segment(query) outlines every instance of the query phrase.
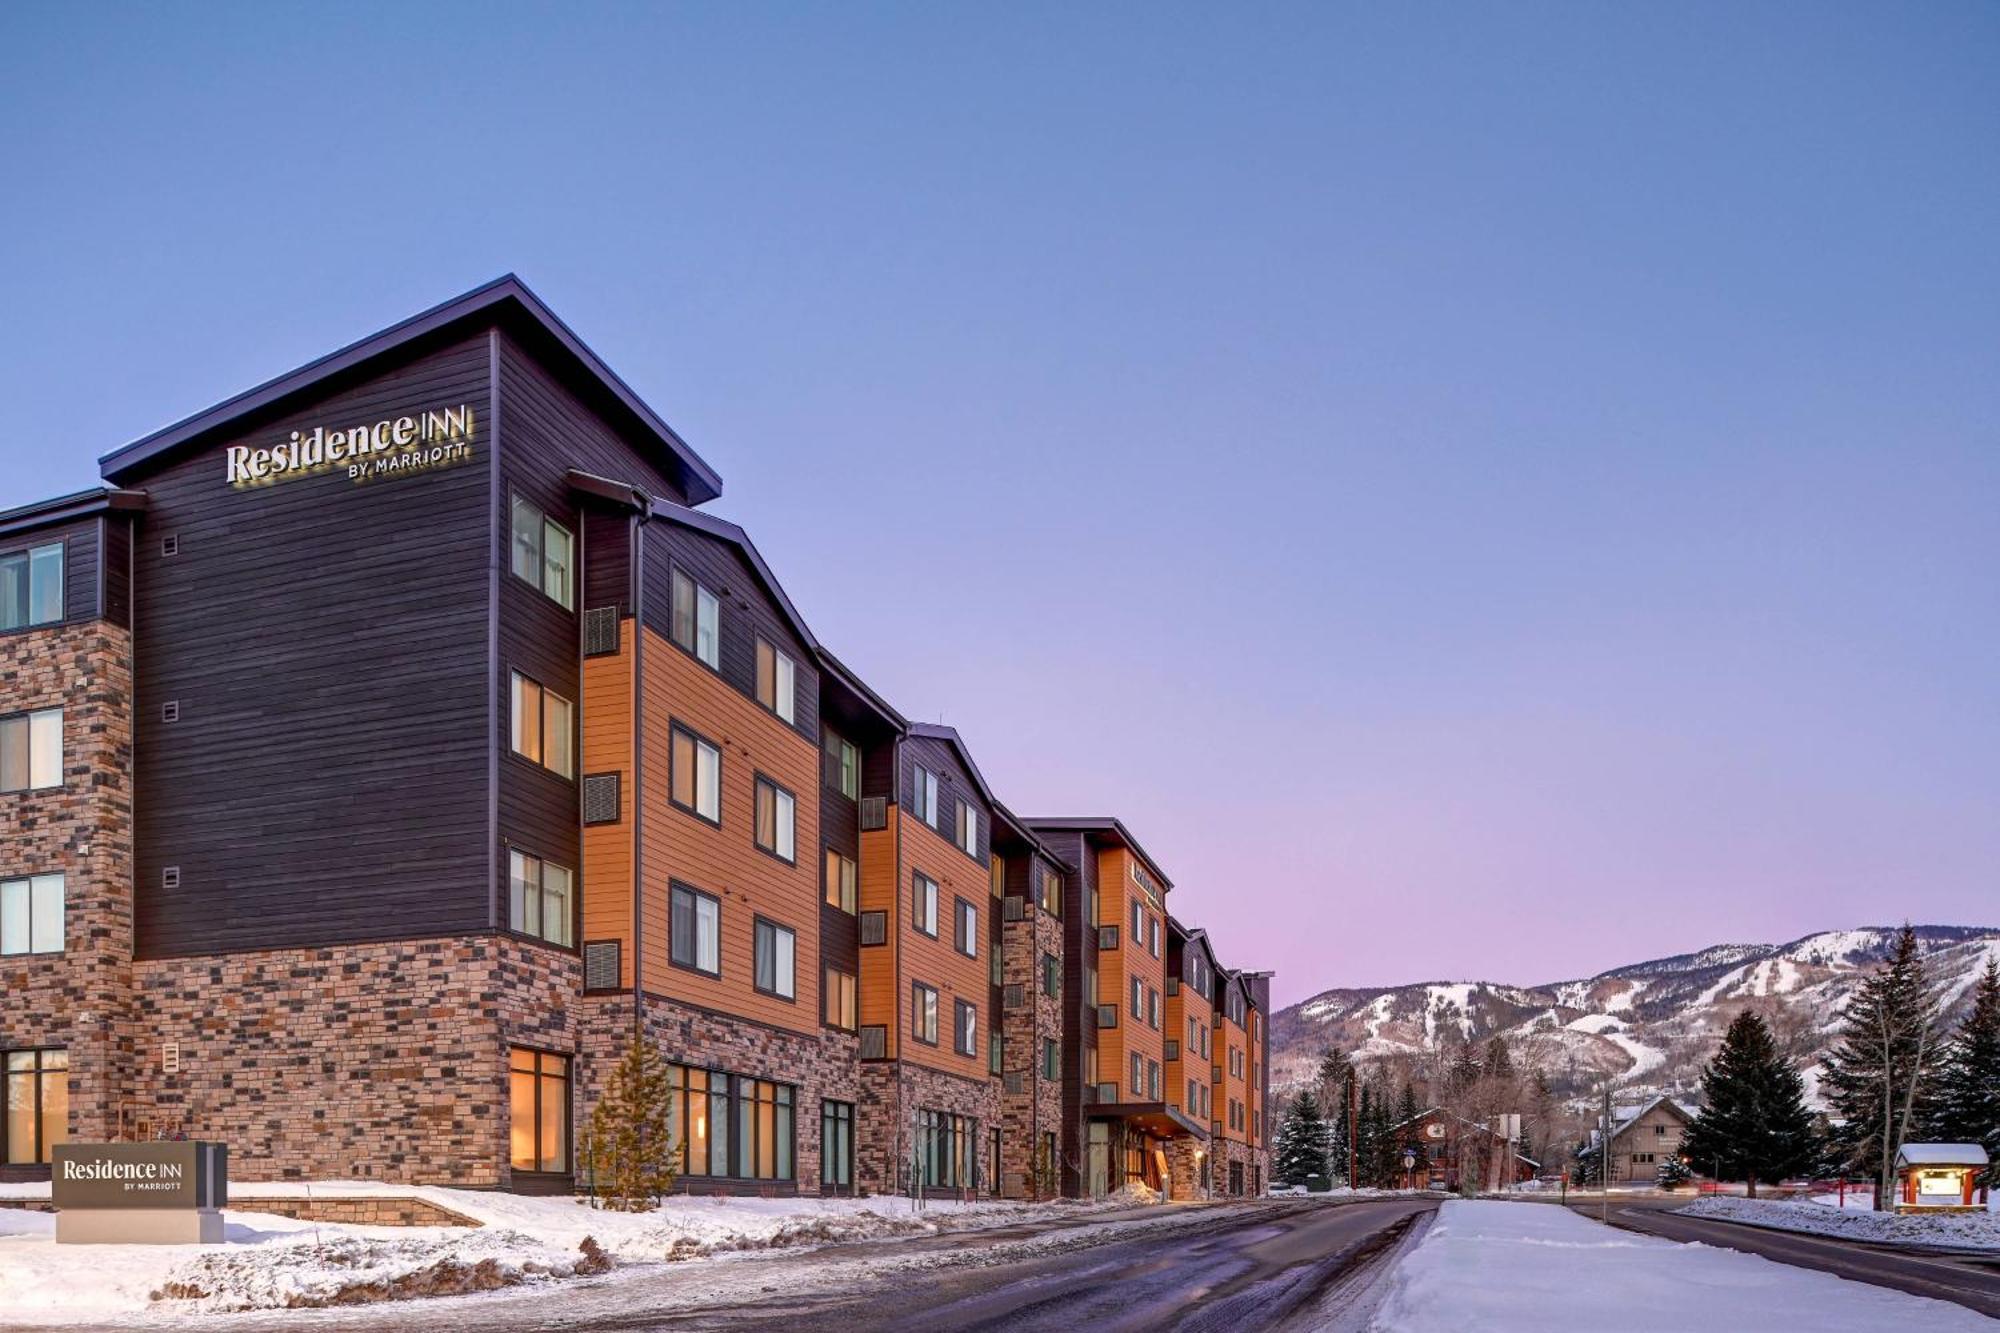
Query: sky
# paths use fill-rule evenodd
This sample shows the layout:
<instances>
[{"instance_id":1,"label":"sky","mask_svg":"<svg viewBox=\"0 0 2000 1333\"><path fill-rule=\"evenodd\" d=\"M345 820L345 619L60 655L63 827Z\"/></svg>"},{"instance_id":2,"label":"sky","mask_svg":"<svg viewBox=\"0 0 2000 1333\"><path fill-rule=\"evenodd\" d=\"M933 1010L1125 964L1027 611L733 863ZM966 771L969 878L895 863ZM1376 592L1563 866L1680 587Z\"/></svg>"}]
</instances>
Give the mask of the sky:
<instances>
[{"instance_id":1,"label":"sky","mask_svg":"<svg viewBox=\"0 0 2000 1333\"><path fill-rule=\"evenodd\" d=\"M0 508L94 485L99 454L503 272L518 273L724 475L716 512L745 524L818 635L911 718L957 726L1004 802L1022 814L1117 814L1172 878L1175 915L1209 928L1227 965L1273 969L1281 1002L1333 987L1476 978L1538 984L1705 945L1904 920L2000 926L2000 6L1811 4L709 5L0 5Z\"/></svg>"}]
</instances>

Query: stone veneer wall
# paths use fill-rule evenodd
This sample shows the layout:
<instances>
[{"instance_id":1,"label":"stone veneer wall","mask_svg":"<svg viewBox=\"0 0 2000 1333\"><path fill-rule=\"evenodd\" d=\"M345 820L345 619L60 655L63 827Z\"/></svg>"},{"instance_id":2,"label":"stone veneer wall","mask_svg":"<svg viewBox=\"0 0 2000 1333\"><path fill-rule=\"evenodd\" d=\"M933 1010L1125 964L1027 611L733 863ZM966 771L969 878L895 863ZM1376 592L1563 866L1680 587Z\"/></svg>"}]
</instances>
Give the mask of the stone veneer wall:
<instances>
[{"instance_id":1,"label":"stone veneer wall","mask_svg":"<svg viewBox=\"0 0 2000 1333\"><path fill-rule=\"evenodd\" d=\"M0 958L0 1049L61 1046L69 1053L69 1137L81 1139L114 1137L119 1131L116 1094L125 1057L133 938L131 636L113 624L99 622L0 635L0 714L63 707L63 785L57 789L0 795L0 878L59 872L65 875L64 953Z\"/></svg>"},{"instance_id":2,"label":"stone veneer wall","mask_svg":"<svg viewBox=\"0 0 2000 1333\"><path fill-rule=\"evenodd\" d=\"M869 1062L860 1066L861 1082L857 1132L857 1181L865 1181L865 1188L874 1193L901 1193L909 1189L908 1171L920 1110L941 1111L974 1118L978 1123L981 1196L996 1195L989 1168L991 1130L1002 1122L1001 1083L996 1079L975 1080L932 1070L905 1060Z\"/></svg>"},{"instance_id":3,"label":"stone veneer wall","mask_svg":"<svg viewBox=\"0 0 2000 1333\"><path fill-rule=\"evenodd\" d=\"M1014 1199L1060 1192L1060 1163L1050 1164L1057 1177L1051 1189L1040 1189L1034 1175L1036 1146L1044 1132L1057 1133L1056 1152L1060 1156L1062 1080L1042 1077L1042 1042L1046 1039L1062 1040L1062 998L1042 994L1040 960L1044 953L1063 958L1061 921L1027 901L1023 920L1003 922L1003 974L1007 987L1022 987L1023 1005L1003 1011L1002 1174L1003 1194Z\"/></svg>"}]
</instances>

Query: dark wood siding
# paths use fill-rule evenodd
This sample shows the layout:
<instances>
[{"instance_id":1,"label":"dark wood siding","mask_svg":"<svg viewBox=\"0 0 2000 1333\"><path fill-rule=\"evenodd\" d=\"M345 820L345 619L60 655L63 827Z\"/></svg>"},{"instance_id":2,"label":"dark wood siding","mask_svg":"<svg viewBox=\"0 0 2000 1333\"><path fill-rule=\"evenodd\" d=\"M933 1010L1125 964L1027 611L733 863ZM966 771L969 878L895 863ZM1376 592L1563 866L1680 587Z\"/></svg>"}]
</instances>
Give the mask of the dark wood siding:
<instances>
[{"instance_id":1,"label":"dark wood siding","mask_svg":"<svg viewBox=\"0 0 2000 1333\"><path fill-rule=\"evenodd\" d=\"M632 514L593 505L586 508L583 517L583 580L582 609L615 607L621 618L632 613L631 576Z\"/></svg>"},{"instance_id":2,"label":"dark wood siding","mask_svg":"<svg viewBox=\"0 0 2000 1333\"><path fill-rule=\"evenodd\" d=\"M104 601L102 615L113 623L127 628L131 628L132 590L131 574L133 543L133 520L123 515L110 515L102 523L103 566L101 582Z\"/></svg>"},{"instance_id":3,"label":"dark wood siding","mask_svg":"<svg viewBox=\"0 0 2000 1333\"><path fill-rule=\"evenodd\" d=\"M987 865L992 833L992 812L980 798L976 787L952 745L943 740L922 736L911 736L902 748L899 789L906 794L913 792L915 767L920 764L939 777L938 832L956 846L956 811L961 804L970 805L980 815L979 863Z\"/></svg>"},{"instance_id":4,"label":"dark wood siding","mask_svg":"<svg viewBox=\"0 0 2000 1333\"><path fill-rule=\"evenodd\" d=\"M151 502L139 529L135 558L137 947L142 957L413 938L487 928L488 924L489 579L494 550L490 497L489 340L483 333L428 352L141 478ZM269 445L315 425L334 427L464 403L476 410L473 459L448 469L355 483L341 469L238 491L225 482L225 444ZM181 721L161 721L164 701L179 700ZM162 870L178 867L180 888L163 890ZM165 535L178 537L178 555L161 555Z\"/></svg>"},{"instance_id":5,"label":"dark wood siding","mask_svg":"<svg viewBox=\"0 0 2000 1333\"><path fill-rule=\"evenodd\" d=\"M652 494L685 505L686 497L672 479L579 398L571 386L556 378L509 333L500 337L500 392L507 418L506 451L511 456L520 448L534 457L561 464L562 471L574 469L641 487Z\"/></svg>"}]
</instances>

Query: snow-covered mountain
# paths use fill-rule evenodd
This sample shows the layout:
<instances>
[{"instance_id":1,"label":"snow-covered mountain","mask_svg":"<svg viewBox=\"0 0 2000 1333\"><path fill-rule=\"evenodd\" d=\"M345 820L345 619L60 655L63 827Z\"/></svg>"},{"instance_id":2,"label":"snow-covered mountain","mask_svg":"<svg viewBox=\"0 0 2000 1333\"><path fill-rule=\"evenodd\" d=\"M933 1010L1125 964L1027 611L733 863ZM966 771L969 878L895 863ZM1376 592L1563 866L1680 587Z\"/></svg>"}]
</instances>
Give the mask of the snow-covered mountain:
<instances>
[{"instance_id":1,"label":"snow-covered mountain","mask_svg":"<svg viewBox=\"0 0 2000 1333\"><path fill-rule=\"evenodd\" d=\"M1328 1046L1353 1052L1361 1062L1426 1059L1453 1030L1476 1043L1503 1034L1518 1055L1547 1069L1560 1092L1583 1091L1610 1075L1626 1096L1692 1090L1728 1023L1743 1006L1759 1006L1806 1077L1809 1095L1817 1095L1817 1062L1832 1038L1838 1015L1863 977L1886 956L1898 932L1893 926L1822 932L1784 945L1724 944L1681 955L1622 966L1585 979L1526 987L1488 982L1428 982L1389 988L1331 989L1273 1015L1273 1084L1287 1088L1309 1079ZM2000 929L1944 926L1916 927L1931 975L1955 1018L1989 958L2000 959Z\"/></svg>"}]
</instances>

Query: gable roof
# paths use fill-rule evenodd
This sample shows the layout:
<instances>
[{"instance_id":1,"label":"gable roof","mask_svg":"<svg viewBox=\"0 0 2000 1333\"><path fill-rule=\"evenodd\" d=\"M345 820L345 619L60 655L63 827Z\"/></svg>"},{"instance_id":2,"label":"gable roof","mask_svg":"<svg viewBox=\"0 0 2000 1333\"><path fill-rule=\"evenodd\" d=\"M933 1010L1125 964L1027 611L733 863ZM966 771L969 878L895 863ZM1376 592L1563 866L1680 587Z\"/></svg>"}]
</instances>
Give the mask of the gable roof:
<instances>
[{"instance_id":1,"label":"gable roof","mask_svg":"<svg viewBox=\"0 0 2000 1333\"><path fill-rule=\"evenodd\" d=\"M1662 1094L1635 1110L1615 1115L1612 1133L1614 1141L1655 1108L1664 1105L1685 1122L1691 1123L1695 1118L1695 1113L1668 1095Z\"/></svg>"},{"instance_id":2,"label":"gable roof","mask_svg":"<svg viewBox=\"0 0 2000 1333\"><path fill-rule=\"evenodd\" d=\"M455 325L516 319L545 336L561 359L601 390L658 449L663 470L678 479L689 499L697 505L720 496L722 478L515 275L509 274L408 318L102 456L99 460L102 476L116 482L258 411L270 408Z\"/></svg>"},{"instance_id":3,"label":"gable roof","mask_svg":"<svg viewBox=\"0 0 2000 1333\"><path fill-rule=\"evenodd\" d=\"M819 643L745 531L738 525L655 496L651 502L648 518L681 526L700 532L734 547L742 556L801 642L817 657L823 655Z\"/></svg>"},{"instance_id":4,"label":"gable roof","mask_svg":"<svg viewBox=\"0 0 2000 1333\"><path fill-rule=\"evenodd\" d=\"M997 805L997 800L980 772L969 751L956 729L947 725L937 724L911 723L908 729L908 735L944 742L954 749L984 801L990 806Z\"/></svg>"},{"instance_id":5,"label":"gable roof","mask_svg":"<svg viewBox=\"0 0 2000 1333\"><path fill-rule=\"evenodd\" d=\"M1173 887L1170 879L1117 818L1108 816L1091 817L1028 817L1022 821L1035 830L1079 832L1093 833L1108 838L1131 851L1160 883L1163 893Z\"/></svg>"},{"instance_id":6,"label":"gable roof","mask_svg":"<svg viewBox=\"0 0 2000 1333\"><path fill-rule=\"evenodd\" d=\"M1896 1165L1931 1166L1981 1167L1988 1165L1989 1158L1984 1146L1974 1143L1906 1143L1899 1148Z\"/></svg>"}]
</instances>

